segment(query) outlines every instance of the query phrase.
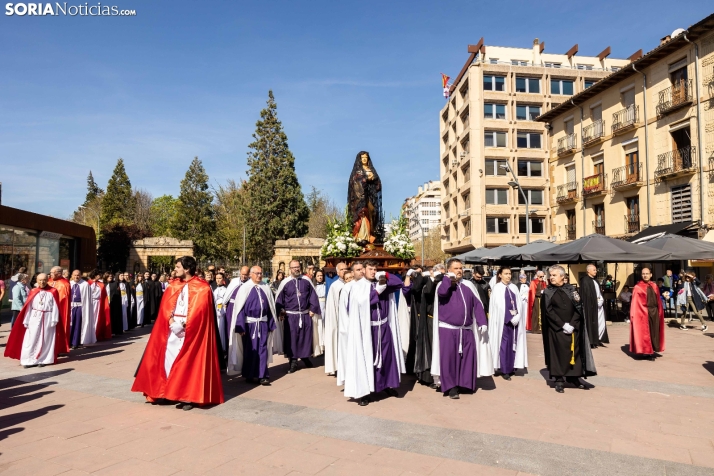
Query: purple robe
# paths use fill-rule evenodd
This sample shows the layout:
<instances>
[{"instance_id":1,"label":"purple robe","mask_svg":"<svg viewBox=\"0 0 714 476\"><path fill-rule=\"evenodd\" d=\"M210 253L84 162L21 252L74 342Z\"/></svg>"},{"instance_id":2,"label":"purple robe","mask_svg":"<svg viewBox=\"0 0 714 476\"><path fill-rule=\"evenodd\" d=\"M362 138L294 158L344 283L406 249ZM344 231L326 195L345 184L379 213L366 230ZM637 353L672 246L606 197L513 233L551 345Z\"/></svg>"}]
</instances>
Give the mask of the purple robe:
<instances>
[{"instance_id":1,"label":"purple robe","mask_svg":"<svg viewBox=\"0 0 714 476\"><path fill-rule=\"evenodd\" d=\"M373 362L378 362L381 354L381 363L374 365L375 376L374 380L375 392L379 392L389 388L398 388L400 384L399 370L397 364L392 333L388 320L390 308L390 294L403 288L403 283L397 276L387 273L387 287L380 295L375 289L377 282L371 284L370 298L371 310L370 316L372 336ZM380 325L374 324L382 321ZM392 316L395 320L398 316Z\"/></svg>"},{"instance_id":2,"label":"purple robe","mask_svg":"<svg viewBox=\"0 0 714 476\"><path fill-rule=\"evenodd\" d=\"M475 316L477 327L487 325L487 321L483 307L480 301L466 285L458 283L456 287L452 287L449 279L445 277L438 289L438 322L461 328L455 329L439 326L440 366L441 391L446 393L455 386L475 391L477 375L477 350L474 332L471 328Z\"/></svg>"},{"instance_id":3,"label":"purple robe","mask_svg":"<svg viewBox=\"0 0 714 476\"><path fill-rule=\"evenodd\" d=\"M275 320L270 309L268 299L263 290L256 286L250 292L242 309L238 314L236 319L235 332L240 333L246 333L242 336L243 346L243 357L242 376L246 378L269 378L268 363L268 340L269 332L275 330L276 326ZM260 322L246 323L246 317L257 318L266 317L268 322Z\"/></svg>"},{"instance_id":4,"label":"purple robe","mask_svg":"<svg viewBox=\"0 0 714 476\"><path fill-rule=\"evenodd\" d=\"M313 352L313 341L312 320L309 311L319 315L321 311L318 298L312 284L307 280L301 277L296 279L291 277L277 296L276 303L276 311L280 314L283 309L286 313L284 321L283 342L283 348L285 356L292 359L303 358L309 358Z\"/></svg>"},{"instance_id":5,"label":"purple robe","mask_svg":"<svg viewBox=\"0 0 714 476\"><path fill-rule=\"evenodd\" d=\"M518 312L517 301L518 297L507 287L504 295L506 300L504 321L502 337L500 345L500 371L504 374L509 374L513 372L516 352L514 346L516 329L510 322L513 317L511 310Z\"/></svg>"},{"instance_id":6,"label":"purple robe","mask_svg":"<svg viewBox=\"0 0 714 476\"><path fill-rule=\"evenodd\" d=\"M82 303L79 283L71 287L71 319L70 342L70 346L75 347L80 346L81 342L82 322Z\"/></svg>"}]
</instances>

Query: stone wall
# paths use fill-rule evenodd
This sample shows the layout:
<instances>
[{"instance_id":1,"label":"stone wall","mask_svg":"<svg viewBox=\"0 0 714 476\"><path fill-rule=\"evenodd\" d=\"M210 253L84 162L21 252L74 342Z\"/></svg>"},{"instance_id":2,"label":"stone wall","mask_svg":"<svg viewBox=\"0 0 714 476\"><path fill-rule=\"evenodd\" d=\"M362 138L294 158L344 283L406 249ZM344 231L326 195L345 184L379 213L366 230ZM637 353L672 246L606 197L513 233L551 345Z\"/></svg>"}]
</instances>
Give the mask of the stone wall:
<instances>
[{"instance_id":1,"label":"stone wall","mask_svg":"<svg viewBox=\"0 0 714 476\"><path fill-rule=\"evenodd\" d=\"M152 237L133 241L131 246L127 263L126 270L130 272L143 272L148 270L148 262L150 256L169 256L173 257L184 256L193 256L193 244L192 240L180 240L169 237Z\"/></svg>"},{"instance_id":2,"label":"stone wall","mask_svg":"<svg viewBox=\"0 0 714 476\"><path fill-rule=\"evenodd\" d=\"M324 266L324 261L320 259L320 250L325 240L320 238L315 238L306 237L302 238L290 238L286 240L276 240L274 248L274 255L271 262L272 272L271 280L273 279L276 272L281 269L286 272L290 260L308 257L314 258L315 261L318 262L320 267Z\"/></svg>"}]
</instances>

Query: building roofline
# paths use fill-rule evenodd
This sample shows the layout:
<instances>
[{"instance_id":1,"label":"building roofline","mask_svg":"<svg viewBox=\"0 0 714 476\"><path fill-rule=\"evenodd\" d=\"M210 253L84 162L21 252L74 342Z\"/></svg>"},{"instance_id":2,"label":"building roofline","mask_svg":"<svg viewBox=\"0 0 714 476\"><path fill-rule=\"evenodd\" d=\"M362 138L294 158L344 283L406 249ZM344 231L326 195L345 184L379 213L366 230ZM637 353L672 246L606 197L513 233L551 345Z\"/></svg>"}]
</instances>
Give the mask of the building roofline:
<instances>
[{"instance_id":1,"label":"building roofline","mask_svg":"<svg viewBox=\"0 0 714 476\"><path fill-rule=\"evenodd\" d=\"M476 45L468 45L467 49L470 54L468 59L453 83L449 90L450 94L453 93L456 87L460 82L466 72L473 61L476 55L480 52L485 52L484 40L483 36Z\"/></svg>"},{"instance_id":2,"label":"building roofline","mask_svg":"<svg viewBox=\"0 0 714 476\"><path fill-rule=\"evenodd\" d=\"M540 122L548 122L581 104L605 90L636 73L635 69L641 70L667 56L688 43L684 38L685 33L690 40L696 40L714 29L714 15L713 13L690 27L685 31L667 42L660 45L616 72L602 79L589 88L573 96L566 101L535 119Z\"/></svg>"}]
</instances>

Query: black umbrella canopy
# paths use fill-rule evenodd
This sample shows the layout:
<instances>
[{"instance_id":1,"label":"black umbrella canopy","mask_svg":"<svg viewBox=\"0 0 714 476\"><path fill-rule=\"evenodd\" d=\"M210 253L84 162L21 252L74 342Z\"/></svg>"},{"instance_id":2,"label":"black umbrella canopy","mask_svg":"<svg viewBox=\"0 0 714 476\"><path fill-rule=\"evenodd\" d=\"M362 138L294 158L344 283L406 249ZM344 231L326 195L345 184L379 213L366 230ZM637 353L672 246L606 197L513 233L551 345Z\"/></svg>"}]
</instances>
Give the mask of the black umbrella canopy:
<instances>
[{"instance_id":1,"label":"black umbrella canopy","mask_svg":"<svg viewBox=\"0 0 714 476\"><path fill-rule=\"evenodd\" d=\"M470 252L465 255L465 262L470 264L487 263L489 259L497 259L503 252L507 252L517 248L515 245L507 244L494 248L480 248Z\"/></svg>"},{"instance_id":2,"label":"black umbrella canopy","mask_svg":"<svg viewBox=\"0 0 714 476\"><path fill-rule=\"evenodd\" d=\"M670 260L670 253L639 245L597 234L592 234L576 240L532 255L532 261L545 262L574 263L593 261L622 262L638 262L661 261Z\"/></svg>"},{"instance_id":3,"label":"black umbrella canopy","mask_svg":"<svg viewBox=\"0 0 714 476\"><path fill-rule=\"evenodd\" d=\"M533 261L532 256L536 253L558 246L556 244L546 240L537 240L520 247L515 250L504 253L500 258L502 261Z\"/></svg>"},{"instance_id":4,"label":"black umbrella canopy","mask_svg":"<svg viewBox=\"0 0 714 476\"><path fill-rule=\"evenodd\" d=\"M451 259L458 259L462 261L464 261L470 256L478 256L480 252L487 251L488 249L484 247L480 247L480 248L475 249L468 252L453 256Z\"/></svg>"},{"instance_id":5,"label":"black umbrella canopy","mask_svg":"<svg viewBox=\"0 0 714 476\"><path fill-rule=\"evenodd\" d=\"M702 259L709 260L714 259L714 243L699 240L673 234L665 234L664 236L642 243L643 246L666 252L670 254L670 259L675 260L687 260Z\"/></svg>"}]
</instances>

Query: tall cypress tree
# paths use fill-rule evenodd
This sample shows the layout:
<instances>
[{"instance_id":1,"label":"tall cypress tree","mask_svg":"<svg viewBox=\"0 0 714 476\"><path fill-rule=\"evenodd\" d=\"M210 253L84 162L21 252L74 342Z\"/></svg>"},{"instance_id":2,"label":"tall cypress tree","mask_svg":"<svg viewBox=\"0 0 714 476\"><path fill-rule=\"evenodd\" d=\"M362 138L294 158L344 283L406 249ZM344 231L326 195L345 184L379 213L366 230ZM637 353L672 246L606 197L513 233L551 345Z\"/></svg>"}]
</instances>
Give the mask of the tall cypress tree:
<instances>
[{"instance_id":1,"label":"tall cypress tree","mask_svg":"<svg viewBox=\"0 0 714 476\"><path fill-rule=\"evenodd\" d=\"M87 178L87 192L84 204L86 206L94 201L98 197L103 194L103 190L97 185L93 177L91 169Z\"/></svg>"},{"instance_id":2,"label":"tall cypress tree","mask_svg":"<svg viewBox=\"0 0 714 476\"><path fill-rule=\"evenodd\" d=\"M308 230L309 210L307 206L295 171L294 158L288 147L287 137L277 116L277 106L271 89L266 108L262 110L253 135L254 141L249 146L251 150L248 154L248 179L246 183L247 204L250 208L246 214L250 219L246 221L248 254L253 260L267 261L272 257L274 241L294 237L304 237Z\"/></svg>"},{"instance_id":3,"label":"tall cypress tree","mask_svg":"<svg viewBox=\"0 0 714 476\"><path fill-rule=\"evenodd\" d=\"M106 192L103 198L100 217L101 228L117 224L124 225L130 224L133 217L134 209L134 198L131 183L125 169L123 159L119 158L107 186Z\"/></svg>"},{"instance_id":4,"label":"tall cypress tree","mask_svg":"<svg viewBox=\"0 0 714 476\"><path fill-rule=\"evenodd\" d=\"M202 260L213 256L215 236L215 226L213 202L213 197L209 189L208 180L209 178L200 160L196 156L191 163L180 186L180 192L172 226L172 235L180 239L189 239L194 241L194 253L197 259Z\"/></svg>"}]
</instances>

